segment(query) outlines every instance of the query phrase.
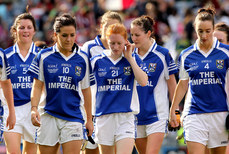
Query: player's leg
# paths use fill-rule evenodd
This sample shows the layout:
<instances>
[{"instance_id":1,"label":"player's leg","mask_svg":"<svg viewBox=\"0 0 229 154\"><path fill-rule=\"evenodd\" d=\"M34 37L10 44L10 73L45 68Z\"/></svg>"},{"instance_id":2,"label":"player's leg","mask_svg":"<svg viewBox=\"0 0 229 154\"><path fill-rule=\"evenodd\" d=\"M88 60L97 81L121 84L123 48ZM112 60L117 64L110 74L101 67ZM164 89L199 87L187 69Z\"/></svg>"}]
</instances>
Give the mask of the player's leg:
<instances>
[{"instance_id":1,"label":"player's leg","mask_svg":"<svg viewBox=\"0 0 229 154\"><path fill-rule=\"evenodd\" d=\"M8 108L5 104L4 109L3 121L4 125L4 137L6 146L8 153L12 153L21 154L21 138L23 138L24 134L23 135L24 130L23 132L24 125L23 127L25 121L24 119L29 116L25 113L30 113L30 111L28 111L28 109L30 110L31 107L27 107L29 106L28 104L30 103L28 103L21 106L17 106L15 107L16 121L14 128L10 130L8 130L7 126L6 128L6 124L7 118L9 114Z\"/></svg>"},{"instance_id":2,"label":"player's leg","mask_svg":"<svg viewBox=\"0 0 229 154\"><path fill-rule=\"evenodd\" d=\"M42 124L37 130L37 141L36 141L38 145L38 150L40 154L59 154L59 150L60 144L58 143L59 141L59 136L60 132L57 125L56 118L46 113L41 115L41 124Z\"/></svg>"},{"instance_id":3,"label":"player's leg","mask_svg":"<svg viewBox=\"0 0 229 154\"><path fill-rule=\"evenodd\" d=\"M116 114L109 114L107 115L103 115L99 117L96 118L95 127L95 142L98 143L99 149L100 154L105 154L109 153L110 154L114 154L115 152L114 143L115 145L114 138L115 134L116 130L116 128L115 130L117 124L115 120L115 118Z\"/></svg>"},{"instance_id":4,"label":"player's leg","mask_svg":"<svg viewBox=\"0 0 229 154\"><path fill-rule=\"evenodd\" d=\"M26 154L36 154L37 152L37 144L33 143L31 143L27 141L24 140L23 143L23 152L21 153Z\"/></svg>"},{"instance_id":5,"label":"player's leg","mask_svg":"<svg viewBox=\"0 0 229 154\"><path fill-rule=\"evenodd\" d=\"M161 151L160 150L164 137L164 133L152 133L154 134L150 134L147 138L146 154L157 154Z\"/></svg>"},{"instance_id":6,"label":"player's leg","mask_svg":"<svg viewBox=\"0 0 229 154\"><path fill-rule=\"evenodd\" d=\"M147 153L146 152L147 140L146 129L146 125L137 125L137 135L135 143L135 145L137 149L138 153L143 154Z\"/></svg>"},{"instance_id":7,"label":"player's leg","mask_svg":"<svg viewBox=\"0 0 229 154\"><path fill-rule=\"evenodd\" d=\"M116 154L131 154L133 150L134 144L134 138L126 138L122 139L116 142Z\"/></svg>"},{"instance_id":8,"label":"player's leg","mask_svg":"<svg viewBox=\"0 0 229 154\"><path fill-rule=\"evenodd\" d=\"M189 154L205 154L206 146L208 144L209 136L209 131L208 127L209 125L206 119L210 119L211 115L209 114L193 114L185 117L183 121L184 135L185 133L184 137L186 141L187 147Z\"/></svg>"},{"instance_id":9,"label":"player's leg","mask_svg":"<svg viewBox=\"0 0 229 154\"><path fill-rule=\"evenodd\" d=\"M21 125L23 128L22 136L23 142L23 149L22 153L25 154L36 154L37 150L37 144L35 144L36 131L36 127L32 124L31 119L31 115L30 111L31 109L31 105L32 104L28 103L22 106L23 108L24 117L23 119L23 123L21 123Z\"/></svg>"},{"instance_id":10,"label":"player's leg","mask_svg":"<svg viewBox=\"0 0 229 154\"><path fill-rule=\"evenodd\" d=\"M210 153L213 154L215 154L220 153L218 154L224 153L222 154L226 153L226 148L228 144L229 139L228 138L228 132L225 128L225 121L228 114L227 112L219 112L215 113L211 113L211 119L208 120L211 125L209 132L209 141L208 148L210 149Z\"/></svg>"},{"instance_id":11,"label":"player's leg","mask_svg":"<svg viewBox=\"0 0 229 154\"><path fill-rule=\"evenodd\" d=\"M40 154L54 154L58 153L59 147L60 145L58 143L54 146L39 145L38 147L39 153Z\"/></svg>"},{"instance_id":12,"label":"player's leg","mask_svg":"<svg viewBox=\"0 0 229 154\"><path fill-rule=\"evenodd\" d=\"M211 148L210 151L211 154L226 154L226 146L222 146L224 147Z\"/></svg>"},{"instance_id":13,"label":"player's leg","mask_svg":"<svg viewBox=\"0 0 229 154\"><path fill-rule=\"evenodd\" d=\"M229 145L227 145L226 152L227 153L229 153Z\"/></svg>"},{"instance_id":14,"label":"player's leg","mask_svg":"<svg viewBox=\"0 0 229 154\"><path fill-rule=\"evenodd\" d=\"M138 153L143 154L147 153L146 152L147 138L146 137L144 138L137 138L135 142L135 143Z\"/></svg>"},{"instance_id":15,"label":"player's leg","mask_svg":"<svg viewBox=\"0 0 229 154\"><path fill-rule=\"evenodd\" d=\"M187 146L189 154L204 154L205 152L205 147L206 149L205 145L204 145L200 143L188 141L186 142L187 144Z\"/></svg>"},{"instance_id":16,"label":"player's leg","mask_svg":"<svg viewBox=\"0 0 229 154\"><path fill-rule=\"evenodd\" d=\"M115 150L114 146L110 146L104 145L99 144L99 150L100 154L115 154Z\"/></svg>"},{"instance_id":17,"label":"player's leg","mask_svg":"<svg viewBox=\"0 0 229 154\"><path fill-rule=\"evenodd\" d=\"M13 132L4 132L4 138L6 147L7 153L10 153L21 154L20 146L21 142L21 134Z\"/></svg>"},{"instance_id":18,"label":"player's leg","mask_svg":"<svg viewBox=\"0 0 229 154\"><path fill-rule=\"evenodd\" d=\"M81 147L83 142L84 136L83 124L79 122L65 121L67 120L58 119L57 117L57 120L56 120L58 128L62 128L60 130L59 138L59 142L62 146L63 152L63 154L72 154L77 153L75 154L80 154Z\"/></svg>"},{"instance_id":19,"label":"player's leg","mask_svg":"<svg viewBox=\"0 0 229 154\"><path fill-rule=\"evenodd\" d=\"M63 154L80 154L81 144L82 146L82 140L72 140L74 141L70 141L62 144L63 152Z\"/></svg>"},{"instance_id":20,"label":"player's leg","mask_svg":"<svg viewBox=\"0 0 229 154\"><path fill-rule=\"evenodd\" d=\"M136 121L135 116L131 113L118 113L116 116L116 121L118 122L116 126L117 128L115 133L115 137L116 153L119 154L131 154L133 150L136 134Z\"/></svg>"}]
</instances>

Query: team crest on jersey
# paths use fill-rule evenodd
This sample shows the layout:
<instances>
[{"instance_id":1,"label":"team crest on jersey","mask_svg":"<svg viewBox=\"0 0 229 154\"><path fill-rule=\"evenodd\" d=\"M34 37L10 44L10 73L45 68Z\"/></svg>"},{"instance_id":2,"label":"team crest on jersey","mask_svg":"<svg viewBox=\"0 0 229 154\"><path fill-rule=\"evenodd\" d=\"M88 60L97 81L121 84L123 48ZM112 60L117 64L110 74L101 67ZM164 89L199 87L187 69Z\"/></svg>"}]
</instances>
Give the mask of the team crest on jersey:
<instances>
[{"instance_id":1,"label":"team crest on jersey","mask_svg":"<svg viewBox=\"0 0 229 154\"><path fill-rule=\"evenodd\" d=\"M157 64L158 63L149 63L149 66L148 71L151 72L155 72Z\"/></svg>"},{"instance_id":2,"label":"team crest on jersey","mask_svg":"<svg viewBox=\"0 0 229 154\"><path fill-rule=\"evenodd\" d=\"M128 67L124 67L124 74L127 75L131 75L131 67L129 65Z\"/></svg>"},{"instance_id":3,"label":"team crest on jersey","mask_svg":"<svg viewBox=\"0 0 229 154\"><path fill-rule=\"evenodd\" d=\"M82 75L81 74L82 68L78 66L76 66L75 69L75 74L78 76Z\"/></svg>"},{"instance_id":4,"label":"team crest on jersey","mask_svg":"<svg viewBox=\"0 0 229 154\"><path fill-rule=\"evenodd\" d=\"M216 67L219 69L223 69L224 65L224 60L216 60Z\"/></svg>"}]
</instances>

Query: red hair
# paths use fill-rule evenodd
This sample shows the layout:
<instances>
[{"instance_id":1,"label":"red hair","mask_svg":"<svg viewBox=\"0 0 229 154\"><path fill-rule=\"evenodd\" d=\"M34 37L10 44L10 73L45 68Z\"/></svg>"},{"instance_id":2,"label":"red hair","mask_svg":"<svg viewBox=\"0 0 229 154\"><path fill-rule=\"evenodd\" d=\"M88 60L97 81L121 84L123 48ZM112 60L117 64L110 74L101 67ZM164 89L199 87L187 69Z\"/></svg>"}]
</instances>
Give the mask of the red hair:
<instances>
[{"instance_id":1,"label":"red hair","mask_svg":"<svg viewBox=\"0 0 229 154\"><path fill-rule=\"evenodd\" d=\"M110 35L115 34L119 34L125 38L123 39L127 39L127 31L124 25L119 23L114 24L110 25L109 25L106 31L106 37L108 38Z\"/></svg>"}]
</instances>

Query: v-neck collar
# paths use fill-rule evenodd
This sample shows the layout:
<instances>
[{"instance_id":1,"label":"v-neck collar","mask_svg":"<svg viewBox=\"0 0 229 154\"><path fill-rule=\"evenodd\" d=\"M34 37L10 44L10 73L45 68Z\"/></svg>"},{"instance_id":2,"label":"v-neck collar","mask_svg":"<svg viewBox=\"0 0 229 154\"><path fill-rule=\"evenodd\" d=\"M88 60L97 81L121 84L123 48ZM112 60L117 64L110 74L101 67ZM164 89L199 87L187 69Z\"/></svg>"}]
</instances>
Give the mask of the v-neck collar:
<instances>
[{"instance_id":1,"label":"v-neck collar","mask_svg":"<svg viewBox=\"0 0 229 154\"><path fill-rule=\"evenodd\" d=\"M218 39L217 41L216 37L213 38L213 43L211 48L207 53L201 50L198 44L199 43L199 39L195 41L197 42L194 44L194 49L197 50L206 58L211 54L214 49L215 48L216 48L218 44Z\"/></svg>"},{"instance_id":2,"label":"v-neck collar","mask_svg":"<svg viewBox=\"0 0 229 154\"><path fill-rule=\"evenodd\" d=\"M79 52L75 50L77 49L75 48L72 53L68 56L66 56L62 53L60 51L57 46L57 44L55 44L53 50L54 48L54 51L59 53L64 60L65 58L65 61L67 61L71 58L77 53L75 52ZM79 51L79 48L78 49Z\"/></svg>"},{"instance_id":3,"label":"v-neck collar","mask_svg":"<svg viewBox=\"0 0 229 154\"><path fill-rule=\"evenodd\" d=\"M124 56L122 53L122 57L121 55L118 59L114 60L106 53L108 52L112 52L109 50L104 50L103 53L103 55L107 57L113 64L114 65L116 65Z\"/></svg>"},{"instance_id":4,"label":"v-neck collar","mask_svg":"<svg viewBox=\"0 0 229 154\"><path fill-rule=\"evenodd\" d=\"M28 58L30 54L31 53L35 53L35 52L34 49L35 51L35 46L33 42L32 42L28 52L26 56L27 57L23 57L21 53L20 54L20 50L17 42L16 42L13 48L14 52L17 53L23 62L27 62L26 61Z\"/></svg>"},{"instance_id":5,"label":"v-neck collar","mask_svg":"<svg viewBox=\"0 0 229 154\"><path fill-rule=\"evenodd\" d=\"M134 52L137 53L141 60L144 60L150 52L152 52L156 49L157 45L155 39L154 41L146 53L142 56L138 54L138 48L136 48L135 47Z\"/></svg>"}]
</instances>

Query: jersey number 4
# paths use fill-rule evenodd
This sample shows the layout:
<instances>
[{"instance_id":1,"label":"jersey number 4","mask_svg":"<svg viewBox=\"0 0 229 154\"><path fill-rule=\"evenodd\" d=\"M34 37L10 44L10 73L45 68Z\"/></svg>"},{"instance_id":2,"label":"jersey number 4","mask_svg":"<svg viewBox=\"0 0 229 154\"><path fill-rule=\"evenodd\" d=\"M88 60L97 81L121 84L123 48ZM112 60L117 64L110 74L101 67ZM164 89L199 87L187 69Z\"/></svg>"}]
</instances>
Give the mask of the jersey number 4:
<instances>
[{"instance_id":1,"label":"jersey number 4","mask_svg":"<svg viewBox=\"0 0 229 154\"><path fill-rule=\"evenodd\" d=\"M209 69L209 64L207 63L204 67L205 69Z\"/></svg>"}]
</instances>

